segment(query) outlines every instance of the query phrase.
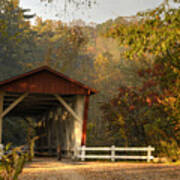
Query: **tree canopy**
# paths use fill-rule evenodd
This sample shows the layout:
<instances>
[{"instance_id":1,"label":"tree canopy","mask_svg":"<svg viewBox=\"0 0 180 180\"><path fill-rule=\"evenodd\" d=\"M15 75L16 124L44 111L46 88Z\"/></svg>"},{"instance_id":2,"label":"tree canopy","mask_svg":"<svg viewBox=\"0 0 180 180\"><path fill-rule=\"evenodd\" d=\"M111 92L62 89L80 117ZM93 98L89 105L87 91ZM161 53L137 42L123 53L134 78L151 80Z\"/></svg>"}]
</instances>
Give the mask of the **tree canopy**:
<instances>
[{"instance_id":1,"label":"tree canopy","mask_svg":"<svg viewBox=\"0 0 180 180\"><path fill-rule=\"evenodd\" d=\"M126 139L125 143L133 143L127 141L134 138L128 138L129 134L137 138L141 133L140 138L144 137L144 140L141 139L137 140L145 143L150 142L162 150L164 147L167 151L172 144L172 149L179 146L180 140L180 128L179 124L180 110L180 82L180 33L179 29L180 23L180 9L176 7L171 7L168 0L155 9L146 11L141 13L138 13L136 19L131 20L129 23L115 24L108 30L106 36L116 38L119 42L119 44L122 49L121 53L124 58L134 61L146 62L150 66L147 68L143 68L137 69L137 74L139 75L139 79L142 83L133 87L121 86L119 94L111 103L104 106L104 112L106 112L107 107L111 104L115 109L118 108L118 111L111 111L115 113L115 124L119 124L119 131L123 134ZM127 125L133 129L135 128L137 133L136 135L132 132L128 130ZM154 143L152 137L152 132L154 135ZM109 112L106 117L106 118L110 117ZM178 4L179 4L179 1L174 1ZM159 145L156 144L158 141ZM109 123L113 125L114 123Z\"/></svg>"}]
</instances>

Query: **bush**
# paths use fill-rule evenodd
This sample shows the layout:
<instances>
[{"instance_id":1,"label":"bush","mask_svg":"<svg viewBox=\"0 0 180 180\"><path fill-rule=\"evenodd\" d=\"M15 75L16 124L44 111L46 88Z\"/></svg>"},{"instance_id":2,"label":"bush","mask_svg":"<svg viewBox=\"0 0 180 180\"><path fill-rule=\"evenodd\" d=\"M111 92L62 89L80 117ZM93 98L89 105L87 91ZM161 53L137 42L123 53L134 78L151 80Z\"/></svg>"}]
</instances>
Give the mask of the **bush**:
<instances>
[{"instance_id":1,"label":"bush","mask_svg":"<svg viewBox=\"0 0 180 180\"><path fill-rule=\"evenodd\" d=\"M28 161L32 161L32 160L34 156L34 144L38 137L34 137L34 138L30 140L28 144L29 149L28 151L25 147L27 146L22 146L11 149L10 148L11 145L9 143L5 148L5 152L1 159L2 168L3 168L0 176L0 180L18 180L18 177L21 173L23 169L26 162Z\"/></svg>"},{"instance_id":2,"label":"bush","mask_svg":"<svg viewBox=\"0 0 180 180\"><path fill-rule=\"evenodd\" d=\"M10 145L7 145L5 148L5 153L2 157L1 162L3 168L0 176L0 180L18 180L18 177L22 171L25 163L26 162L28 157L28 153L23 153L21 149L23 147L13 148L14 149L10 150Z\"/></svg>"},{"instance_id":3,"label":"bush","mask_svg":"<svg viewBox=\"0 0 180 180\"><path fill-rule=\"evenodd\" d=\"M159 142L161 143L161 148L162 148L161 152L161 156L163 156L168 157L170 161L176 161L180 160L180 149L177 143L177 142L172 139L168 142L164 141Z\"/></svg>"}]
</instances>

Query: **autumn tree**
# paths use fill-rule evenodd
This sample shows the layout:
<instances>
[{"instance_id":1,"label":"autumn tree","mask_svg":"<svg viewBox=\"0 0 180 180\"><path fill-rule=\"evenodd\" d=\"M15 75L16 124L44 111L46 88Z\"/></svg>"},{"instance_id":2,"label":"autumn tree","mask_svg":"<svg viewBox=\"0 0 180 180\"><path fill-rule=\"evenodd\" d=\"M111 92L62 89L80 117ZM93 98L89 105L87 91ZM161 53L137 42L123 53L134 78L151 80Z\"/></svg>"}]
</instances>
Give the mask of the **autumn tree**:
<instances>
[{"instance_id":1,"label":"autumn tree","mask_svg":"<svg viewBox=\"0 0 180 180\"><path fill-rule=\"evenodd\" d=\"M37 17L35 26L32 26L32 30L36 33L35 45L36 49L32 49L33 54L35 58L31 60L27 59L28 60L23 62L27 68L34 68L38 66L44 65L48 65L64 73L73 73L78 67L80 62L78 57L80 53L81 48L86 44L87 40L82 31L82 28L78 26L74 26L72 27L60 21L47 20L43 21L41 18Z\"/></svg>"},{"instance_id":2,"label":"autumn tree","mask_svg":"<svg viewBox=\"0 0 180 180\"><path fill-rule=\"evenodd\" d=\"M34 41L36 33L31 29L29 19L35 15L27 15L26 12L30 10L19 8L19 0L1 0L0 3L0 81L16 75L23 71L22 65L24 61L30 60L33 58L32 54L32 50L35 45ZM3 129L5 133L3 135L3 141L5 144L11 142L18 145L25 143L25 138L27 134L28 124L21 118L5 118L5 122L3 125Z\"/></svg>"},{"instance_id":3,"label":"autumn tree","mask_svg":"<svg viewBox=\"0 0 180 180\"><path fill-rule=\"evenodd\" d=\"M134 61L138 60L143 62L144 58L151 66L147 69L137 69L137 73L142 81L141 86L136 86L131 88L127 86L122 88L124 94L120 91L115 103L119 109L115 114L115 122L120 125L121 124L125 126L125 124L137 123L137 127L130 125L133 130L132 131L130 141L132 140L134 135L133 132L136 131L136 138L139 136L145 140L140 139L136 141L147 144L147 142L151 142L162 152L166 145L166 152L170 149L177 149L174 151L178 152L177 148L180 144L180 128L179 124L180 110L180 97L179 99L180 89L179 83L180 75L180 40L179 25L180 9L176 7L174 8L170 6L169 2L168 0L155 9L138 14L137 17L128 23L120 24L116 24L108 31L107 36L113 37L119 41L119 43L123 50L121 53L124 58ZM129 137L128 132L124 131L120 136ZM149 139L152 135L152 131L155 139L153 142ZM149 121L148 127L145 122ZM139 127L142 131L138 131ZM113 108L111 110L113 113Z\"/></svg>"},{"instance_id":4,"label":"autumn tree","mask_svg":"<svg viewBox=\"0 0 180 180\"><path fill-rule=\"evenodd\" d=\"M33 42L33 33L30 28L30 25L28 19L34 16L32 15L25 15L28 10L22 9L19 6L19 1L17 0L3 0L1 1L0 2L0 59L1 67L0 65L1 71L1 79L3 79L12 74L17 73L17 70L20 70L21 64L20 66L20 62L31 57L29 49Z\"/></svg>"}]
</instances>

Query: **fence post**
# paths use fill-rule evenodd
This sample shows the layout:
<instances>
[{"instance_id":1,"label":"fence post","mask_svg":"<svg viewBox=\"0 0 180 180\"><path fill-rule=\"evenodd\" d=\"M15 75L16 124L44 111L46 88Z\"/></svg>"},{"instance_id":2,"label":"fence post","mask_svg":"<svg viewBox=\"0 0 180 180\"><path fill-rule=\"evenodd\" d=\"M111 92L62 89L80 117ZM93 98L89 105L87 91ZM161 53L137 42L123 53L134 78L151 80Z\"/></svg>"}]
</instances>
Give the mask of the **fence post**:
<instances>
[{"instance_id":1,"label":"fence post","mask_svg":"<svg viewBox=\"0 0 180 180\"><path fill-rule=\"evenodd\" d=\"M147 152L147 162L150 162L151 160L151 146L149 144Z\"/></svg>"},{"instance_id":2,"label":"fence post","mask_svg":"<svg viewBox=\"0 0 180 180\"><path fill-rule=\"evenodd\" d=\"M86 148L86 146L84 144L81 149L81 161L85 161Z\"/></svg>"},{"instance_id":3,"label":"fence post","mask_svg":"<svg viewBox=\"0 0 180 180\"><path fill-rule=\"evenodd\" d=\"M115 146L113 144L111 147L111 161L114 162L115 160Z\"/></svg>"}]
</instances>

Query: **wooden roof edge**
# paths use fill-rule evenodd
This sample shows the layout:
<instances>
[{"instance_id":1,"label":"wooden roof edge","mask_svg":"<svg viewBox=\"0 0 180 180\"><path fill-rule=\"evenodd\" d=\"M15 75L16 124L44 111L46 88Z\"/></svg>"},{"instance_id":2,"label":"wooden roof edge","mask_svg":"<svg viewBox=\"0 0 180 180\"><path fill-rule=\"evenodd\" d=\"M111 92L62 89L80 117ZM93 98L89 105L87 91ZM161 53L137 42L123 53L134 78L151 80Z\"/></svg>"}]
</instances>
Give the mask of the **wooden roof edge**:
<instances>
[{"instance_id":1,"label":"wooden roof edge","mask_svg":"<svg viewBox=\"0 0 180 180\"><path fill-rule=\"evenodd\" d=\"M90 94L94 94L98 93L98 91L85 85L82 83L76 80L74 80L65 75L64 74L57 71L46 65L45 66L41 66L37 68L32 70L10 78L2 81L0 81L0 87L4 85L20 79L23 78L27 77L36 73L40 72L44 70L46 70L54 74L55 74L60 77L67 81L68 81L81 87L82 88L86 89L90 91Z\"/></svg>"}]
</instances>

